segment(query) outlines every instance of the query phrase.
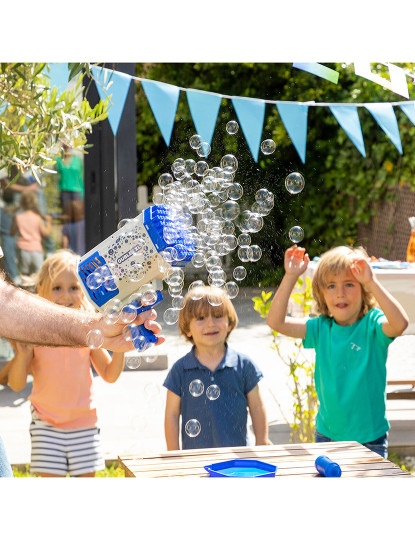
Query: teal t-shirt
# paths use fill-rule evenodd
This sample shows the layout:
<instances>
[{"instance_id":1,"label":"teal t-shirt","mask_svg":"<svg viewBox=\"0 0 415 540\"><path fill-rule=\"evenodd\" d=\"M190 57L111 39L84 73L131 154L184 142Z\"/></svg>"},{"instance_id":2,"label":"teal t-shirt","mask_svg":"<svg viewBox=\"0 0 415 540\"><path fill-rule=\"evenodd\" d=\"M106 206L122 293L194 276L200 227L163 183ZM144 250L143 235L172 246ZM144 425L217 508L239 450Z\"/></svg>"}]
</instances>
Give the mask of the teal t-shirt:
<instances>
[{"instance_id":1,"label":"teal t-shirt","mask_svg":"<svg viewBox=\"0 0 415 540\"><path fill-rule=\"evenodd\" d=\"M68 162L60 158L57 158L56 165L57 170L60 176L59 181L59 189L63 191L69 191L83 193L84 189L83 168L83 161L79 156L73 155Z\"/></svg>"},{"instance_id":2,"label":"teal t-shirt","mask_svg":"<svg viewBox=\"0 0 415 540\"><path fill-rule=\"evenodd\" d=\"M393 340L384 334L382 326L386 319L382 311L372 308L365 316L350 326L340 326L332 318L321 316L307 320L306 336L303 342L304 348L314 348L316 352L315 371L315 385L320 404L316 420L316 429L323 435L337 441L356 441L363 444L373 441L385 434L390 426L386 416L386 364L388 347Z\"/></svg>"}]
</instances>

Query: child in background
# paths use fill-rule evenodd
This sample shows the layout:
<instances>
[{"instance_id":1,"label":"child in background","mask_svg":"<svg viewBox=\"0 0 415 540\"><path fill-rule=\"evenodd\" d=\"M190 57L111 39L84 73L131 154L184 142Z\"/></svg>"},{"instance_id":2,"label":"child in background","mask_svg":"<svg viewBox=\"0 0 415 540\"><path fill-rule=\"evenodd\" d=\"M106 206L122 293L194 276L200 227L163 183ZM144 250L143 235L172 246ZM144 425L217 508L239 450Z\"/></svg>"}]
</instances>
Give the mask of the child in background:
<instances>
[{"instance_id":1,"label":"child in background","mask_svg":"<svg viewBox=\"0 0 415 540\"><path fill-rule=\"evenodd\" d=\"M194 345L189 353L174 363L164 383L167 390L165 417L165 436L168 450L179 450L179 421L181 416L181 429L182 449L188 449L233 446L244 446L248 445L247 428L247 406L250 413L257 445L268 445L268 430L266 414L258 384L263 375L254 363L245 355L237 352L228 346L227 339L231 331L236 327L238 320L234 307L224 291L213 287L197 287L187 293L179 317L179 333ZM194 430L187 429L190 425Z\"/></svg>"},{"instance_id":2,"label":"child in background","mask_svg":"<svg viewBox=\"0 0 415 540\"><path fill-rule=\"evenodd\" d=\"M13 390L20 391L26 384L27 375L31 373L33 377L33 389L30 396L32 419L30 426L31 444L31 472L44 477L57 476L64 476L68 473L72 476L93 477L95 472L104 469L105 465L100 442L100 431L97 425L97 413L93 397L93 377L90 360L99 375L107 382L115 382L123 370L124 364L124 353L114 353L112 358L106 350L100 349L57 347L52 348L36 346L17 342L11 342L16 354L9 363L8 384ZM44 261L38 276L37 286L39 296L60 305L77 309L92 310L78 282L76 272L77 256L69 250L60 250Z\"/></svg>"},{"instance_id":3,"label":"child in background","mask_svg":"<svg viewBox=\"0 0 415 540\"><path fill-rule=\"evenodd\" d=\"M26 191L21 194L20 201L20 207L24 210L14 215L10 231L11 236L18 234L17 245L19 249L20 271L23 276L28 276L33 273L37 273L41 268L44 258L42 243L42 237L47 237L50 235L52 226L51 216L43 216L40 212L37 205L37 194L33 191Z\"/></svg>"},{"instance_id":4,"label":"child in background","mask_svg":"<svg viewBox=\"0 0 415 540\"><path fill-rule=\"evenodd\" d=\"M387 433L390 427L386 415L386 364L388 347L395 337L400 336L408 325L408 316L393 296L386 291L373 274L367 255L363 248L336 247L322 255L312 280L313 293L319 318L299 319L286 316L288 302L297 279L307 269L309 258L304 249L294 245L285 252L285 274L273 298L267 318L267 323L272 329L290 337L303 339L304 348L314 348L316 352L315 371L315 385L320 404L316 420L315 442L340 441L357 441L383 457L387 457ZM381 309L375 307L377 301Z\"/></svg>"}]
</instances>

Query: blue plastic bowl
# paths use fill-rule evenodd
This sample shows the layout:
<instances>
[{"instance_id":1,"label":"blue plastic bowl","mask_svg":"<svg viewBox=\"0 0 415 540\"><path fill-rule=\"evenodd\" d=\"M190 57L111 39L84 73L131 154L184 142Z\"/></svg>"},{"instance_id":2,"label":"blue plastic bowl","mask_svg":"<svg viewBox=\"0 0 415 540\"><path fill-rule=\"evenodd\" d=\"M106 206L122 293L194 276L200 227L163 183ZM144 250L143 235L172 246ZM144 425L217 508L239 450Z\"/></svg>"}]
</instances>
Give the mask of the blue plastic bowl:
<instances>
[{"instance_id":1,"label":"blue plastic bowl","mask_svg":"<svg viewBox=\"0 0 415 540\"><path fill-rule=\"evenodd\" d=\"M247 477L251 478L264 477L275 477L277 466L259 460L243 459L235 459L204 466L205 470L209 472L210 477Z\"/></svg>"}]
</instances>

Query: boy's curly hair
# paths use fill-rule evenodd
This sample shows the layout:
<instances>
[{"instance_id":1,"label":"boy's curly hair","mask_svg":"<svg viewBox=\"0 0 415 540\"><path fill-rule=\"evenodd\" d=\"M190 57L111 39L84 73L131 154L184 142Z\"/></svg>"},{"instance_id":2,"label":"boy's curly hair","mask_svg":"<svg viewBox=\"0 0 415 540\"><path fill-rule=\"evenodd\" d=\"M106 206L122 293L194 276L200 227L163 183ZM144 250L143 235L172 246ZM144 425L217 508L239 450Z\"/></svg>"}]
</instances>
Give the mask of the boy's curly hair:
<instances>
[{"instance_id":1,"label":"boy's curly hair","mask_svg":"<svg viewBox=\"0 0 415 540\"><path fill-rule=\"evenodd\" d=\"M315 304L315 309L317 313L327 317L331 316L324 298L323 291L327 284L327 277L330 273L334 275L351 268L351 257L358 256L368 259L368 255L363 247L352 248L345 246L340 246L330 250L323 254L318 264L312 280L312 287ZM360 284L362 291L362 307L358 317L360 318L366 314L376 305L376 301L373 295Z\"/></svg>"}]
</instances>

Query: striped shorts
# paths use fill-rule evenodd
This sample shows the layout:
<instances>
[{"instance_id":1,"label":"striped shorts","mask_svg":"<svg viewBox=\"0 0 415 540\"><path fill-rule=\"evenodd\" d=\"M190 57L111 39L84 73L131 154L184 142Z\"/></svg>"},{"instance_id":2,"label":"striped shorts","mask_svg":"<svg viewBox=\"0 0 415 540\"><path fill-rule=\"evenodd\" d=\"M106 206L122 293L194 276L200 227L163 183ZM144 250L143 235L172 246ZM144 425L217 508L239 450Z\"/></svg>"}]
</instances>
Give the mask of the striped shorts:
<instances>
[{"instance_id":1,"label":"striped shorts","mask_svg":"<svg viewBox=\"0 0 415 540\"><path fill-rule=\"evenodd\" d=\"M70 476L77 476L105 469L105 462L101 448L100 429L96 427L91 428L63 429L57 428L39 419L33 409L32 414L32 421L30 425L31 447L31 465L30 469L32 473L45 473L66 476L68 472Z\"/></svg>"}]
</instances>

